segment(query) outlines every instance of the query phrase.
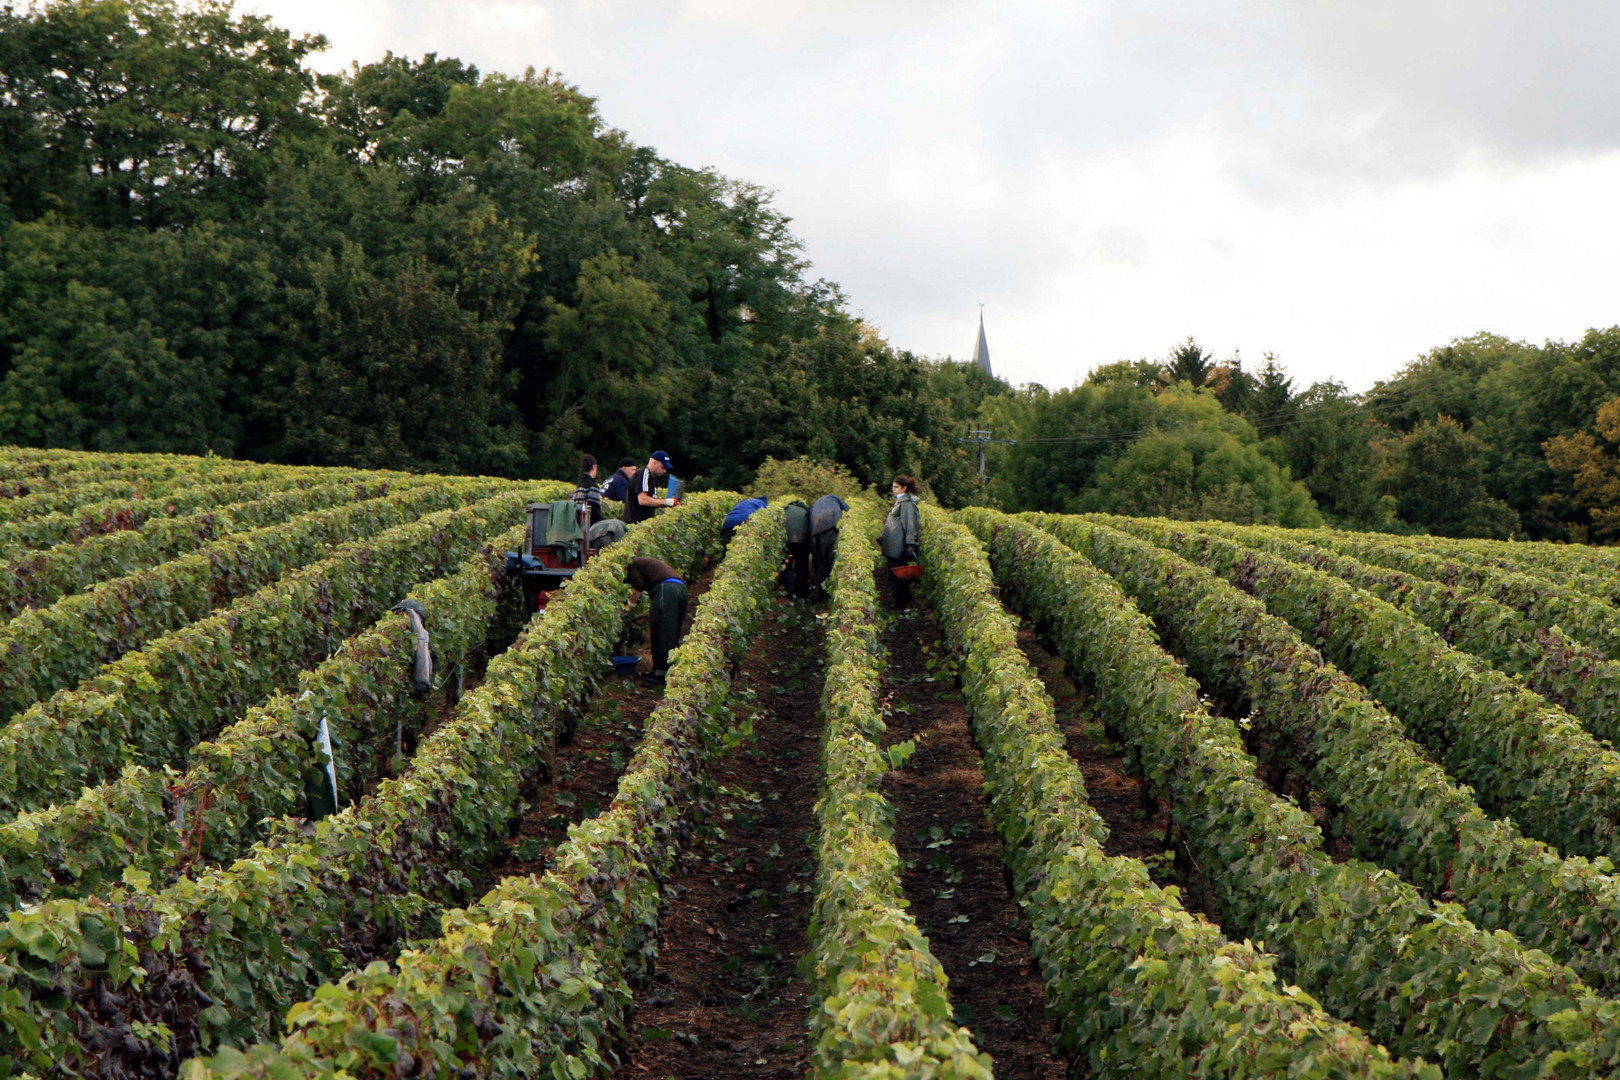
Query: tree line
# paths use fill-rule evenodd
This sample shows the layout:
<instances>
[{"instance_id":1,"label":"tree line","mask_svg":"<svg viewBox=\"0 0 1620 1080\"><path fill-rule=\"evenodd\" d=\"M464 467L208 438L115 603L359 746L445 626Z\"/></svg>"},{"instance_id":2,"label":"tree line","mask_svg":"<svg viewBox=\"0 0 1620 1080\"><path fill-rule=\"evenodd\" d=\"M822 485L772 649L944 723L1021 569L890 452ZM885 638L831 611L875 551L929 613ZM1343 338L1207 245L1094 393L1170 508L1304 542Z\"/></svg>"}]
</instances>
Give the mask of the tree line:
<instances>
[{"instance_id":1,"label":"tree line","mask_svg":"<svg viewBox=\"0 0 1620 1080\"><path fill-rule=\"evenodd\" d=\"M1317 525L1455 536L1608 542L1620 539L1620 327L1590 331L1577 341L1533 345L1483 333L1433 349L1360 396L1331 380L1300 388L1272 356L1251 372L1236 358L1220 361L1189 338L1161 359L1121 362L1097 369L1078 387L1053 392L1039 386L1014 387L963 372L951 391L978 423L1016 443L991 447L992 479L985 494L1013 509L1053 508L1305 526Z\"/></svg>"},{"instance_id":2,"label":"tree line","mask_svg":"<svg viewBox=\"0 0 1620 1080\"><path fill-rule=\"evenodd\" d=\"M672 162L604 122L593 99L555 73L487 74L452 57L384 58L324 76L307 63L326 44L215 0L50 0L25 10L0 7L0 442L107 450L213 453L267 461L525 476L570 476L583 450L607 461L664 447L690 482L746 488L764 463L805 458L835 465L868 486L914 472L942 502L1441 532L1449 535L1620 539L1620 404L1620 328L1540 347L1482 335L1437 348L1363 396L1330 381L1299 388L1273 358L1252 371L1185 341L1161 359L1113 363L1073 388L1014 387L964 363L913 356L852 315L836 285L815 278L786 217L759 186ZM987 482L978 481L968 427L993 429Z\"/></svg>"},{"instance_id":3,"label":"tree line","mask_svg":"<svg viewBox=\"0 0 1620 1080\"><path fill-rule=\"evenodd\" d=\"M592 99L554 73L486 74L456 59L386 57L332 76L314 73L306 61L326 44L215 0L55 0L29 10L0 9L0 442L135 451L207 452L288 463L331 463L511 475L572 475L583 449L604 459L668 448L683 477L739 487L768 455L836 459L870 483L900 470L926 471L943 499L969 499L974 479L920 358L892 348L850 314L836 286L814 279L788 221L761 187L671 162L603 122Z\"/></svg>"}]
</instances>

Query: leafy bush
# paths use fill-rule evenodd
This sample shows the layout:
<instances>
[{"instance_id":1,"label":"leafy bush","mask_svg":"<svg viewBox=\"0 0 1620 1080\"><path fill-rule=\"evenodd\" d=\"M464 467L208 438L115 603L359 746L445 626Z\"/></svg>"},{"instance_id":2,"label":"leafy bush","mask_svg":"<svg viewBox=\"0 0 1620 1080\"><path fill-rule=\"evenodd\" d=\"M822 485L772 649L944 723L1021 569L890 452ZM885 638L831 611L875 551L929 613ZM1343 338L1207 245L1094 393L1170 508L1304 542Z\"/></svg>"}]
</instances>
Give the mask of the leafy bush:
<instances>
[{"instance_id":1,"label":"leafy bush","mask_svg":"<svg viewBox=\"0 0 1620 1080\"><path fill-rule=\"evenodd\" d=\"M862 495L864 490L859 480L842 465L801 457L787 461L769 457L760 466L750 489L751 493L775 499L792 493L809 501L826 494L838 495L852 504Z\"/></svg>"}]
</instances>

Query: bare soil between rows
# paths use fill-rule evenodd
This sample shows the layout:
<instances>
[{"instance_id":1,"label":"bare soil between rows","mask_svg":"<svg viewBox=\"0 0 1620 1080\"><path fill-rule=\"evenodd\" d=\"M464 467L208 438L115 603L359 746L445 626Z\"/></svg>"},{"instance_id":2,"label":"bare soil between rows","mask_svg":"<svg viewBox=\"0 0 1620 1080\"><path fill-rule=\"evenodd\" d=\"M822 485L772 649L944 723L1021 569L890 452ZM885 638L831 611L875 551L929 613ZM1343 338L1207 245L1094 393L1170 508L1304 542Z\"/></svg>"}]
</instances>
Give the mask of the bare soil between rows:
<instances>
[{"instance_id":1,"label":"bare soil between rows","mask_svg":"<svg viewBox=\"0 0 1620 1080\"><path fill-rule=\"evenodd\" d=\"M526 808L511 829L507 859L493 870L492 879L544 873L549 867L554 850L567 839L567 827L607 811L614 797L618 783L640 739L647 720L663 700L663 686L644 683L639 672L633 675L611 675L584 708L572 720L572 729L561 732L548 775L538 776L526 796ZM681 637L685 638L699 603L713 580L713 569L706 570L693 581ZM642 668L651 666L644 655Z\"/></svg>"},{"instance_id":2,"label":"bare soil between rows","mask_svg":"<svg viewBox=\"0 0 1620 1080\"><path fill-rule=\"evenodd\" d=\"M701 832L668 888L656 971L639 992L635 1022L613 1077L719 1080L802 1077L808 1068L808 987L796 969L805 952L814 880L814 803L818 790L823 644L817 608L785 598L777 601L741 666L731 700L735 720L751 722L754 737L714 763L710 789L694 811ZM904 768L889 773L883 793L897 807L895 841L905 865L904 884L911 908L947 974L957 1015L1006 1080L1059 1080L1069 1071L1055 1052L1038 968L1030 952L1025 920L1007 885L999 841L986 816L981 761L933 612L920 602L885 616L887 745L915 739L917 748ZM660 693L629 680L614 680L592 704L569 743L559 748L551 782L532 795L500 874L542 872L569 824L604 809ZM1167 814L1159 803L1145 804L1114 747L1057 660L1026 629L1020 642L1054 696L1061 724L1111 833L1109 852L1143 858L1164 883L1179 883L1166 846Z\"/></svg>"},{"instance_id":3,"label":"bare soil between rows","mask_svg":"<svg viewBox=\"0 0 1620 1080\"><path fill-rule=\"evenodd\" d=\"M1120 746L1111 739L1095 706L1095 698L1078 688L1067 671L1063 660L1047 649L1027 621L1020 625L1019 646L1041 679L1053 701L1054 716L1066 740L1067 749L1082 771L1089 802L1110 829L1103 851L1110 856L1123 856L1143 860L1159 885L1180 885L1166 838L1172 832L1169 805L1146 794L1143 785L1129 774Z\"/></svg>"},{"instance_id":4,"label":"bare soil between rows","mask_svg":"<svg viewBox=\"0 0 1620 1080\"><path fill-rule=\"evenodd\" d=\"M954 665L942 641L935 613L918 599L909 607L896 610L883 573L878 588L890 596L883 638L887 651L887 746L913 739L916 748L905 767L888 773L883 793L896 806L895 842L905 866L903 883L912 911L949 979L949 990L957 1021L972 1030L977 1046L992 1056L997 1077L1007 1080L1060 1080L1068 1074L1065 1061L1052 1050L1054 1030L1046 1015L1044 993L1038 966L1030 950L1027 923L1010 890L1003 866L1002 845L987 816L981 757L972 739L966 703L956 687Z\"/></svg>"},{"instance_id":5,"label":"bare soil between rows","mask_svg":"<svg viewBox=\"0 0 1620 1080\"><path fill-rule=\"evenodd\" d=\"M778 600L744 660L731 697L734 719L752 722L754 737L711 766L712 794L694 809L706 835L683 856L680 870L668 888L669 906L662 923L657 971L639 995L635 1030L614 1078L801 1078L807 1069L809 988L796 969L808 946L806 934L813 888L813 808L818 789L820 727L818 717L823 661L822 634L815 610L801 601Z\"/></svg>"}]
</instances>

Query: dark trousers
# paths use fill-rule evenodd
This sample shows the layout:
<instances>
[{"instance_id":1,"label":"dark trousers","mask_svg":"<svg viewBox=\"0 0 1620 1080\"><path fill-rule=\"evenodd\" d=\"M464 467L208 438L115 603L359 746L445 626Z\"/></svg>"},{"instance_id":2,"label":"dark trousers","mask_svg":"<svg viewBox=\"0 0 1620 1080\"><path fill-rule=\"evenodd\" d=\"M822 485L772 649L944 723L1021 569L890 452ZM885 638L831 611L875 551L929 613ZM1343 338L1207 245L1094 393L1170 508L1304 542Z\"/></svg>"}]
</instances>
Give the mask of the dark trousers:
<instances>
[{"instance_id":1,"label":"dark trousers","mask_svg":"<svg viewBox=\"0 0 1620 1080\"><path fill-rule=\"evenodd\" d=\"M808 596L811 582L809 561L810 557L810 545L803 543L787 543L788 559L781 576L782 584L792 596L802 598Z\"/></svg>"},{"instance_id":2,"label":"dark trousers","mask_svg":"<svg viewBox=\"0 0 1620 1080\"><path fill-rule=\"evenodd\" d=\"M654 674L664 674L669 666L669 652L678 645L688 602L688 588L684 583L667 581L653 587L649 596L649 627Z\"/></svg>"},{"instance_id":3,"label":"dark trousers","mask_svg":"<svg viewBox=\"0 0 1620 1080\"><path fill-rule=\"evenodd\" d=\"M814 589L821 590L831 573L835 557L838 531L834 529L813 536L811 542L812 580Z\"/></svg>"},{"instance_id":4,"label":"dark trousers","mask_svg":"<svg viewBox=\"0 0 1620 1080\"><path fill-rule=\"evenodd\" d=\"M906 607L911 603L913 583L896 577L891 573L888 577L893 590L893 599L896 607ZM911 564L917 561L914 557L886 558L887 566L891 571L897 567Z\"/></svg>"}]
</instances>

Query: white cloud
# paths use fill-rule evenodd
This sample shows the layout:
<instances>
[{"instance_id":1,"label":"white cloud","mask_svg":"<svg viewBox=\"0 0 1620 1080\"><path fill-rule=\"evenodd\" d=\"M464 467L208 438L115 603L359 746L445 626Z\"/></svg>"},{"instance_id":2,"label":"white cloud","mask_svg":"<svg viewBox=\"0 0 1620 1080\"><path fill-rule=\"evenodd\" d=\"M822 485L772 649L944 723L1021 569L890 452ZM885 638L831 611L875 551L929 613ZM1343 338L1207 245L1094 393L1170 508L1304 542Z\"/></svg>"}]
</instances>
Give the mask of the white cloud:
<instances>
[{"instance_id":1,"label":"white cloud","mask_svg":"<svg viewBox=\"0 0 1620 1080\"><path fill-rule=\"evenodd\" d=\"M1612 193L1620 188L1620 98L1612 94L1606 51L1620 29L1620 6L1562 0L1533 6L1502 0L1237 0L1021 4L750 0L555 0L367 0L339 5L259 0L258 7L294 29L323 31L335 41L326 68L392 51L459 56L486 71L552 65L599 99L605 119L667 155L776 188L820 274L843 283L853 303L904 348L967 355L982 300L997 367L1011 378L1064 384L1100 361L1162 353L1189 333L1222 354L1275 352L1302 379L1336 377L1360 390L1433 345L1486 328L1522 338L1567 337L1619 321L1620 272L1606 256L1620 240Z\"/></svg>"},{"instance_id":2,"label":"white cloud","mask_svg":"<svg viewBox=\"0 0 1620 1080\"><path fill-rule=\"evenodd\" d=\"M517 74L530 65L543 68L561 58L553 44L552 12L543 4L520 0L346 0L336 4L321 0L245 0L242 9L261 12L297 33L322 33L332 42L328 51L311 60L316 69L329 72L347 68L351 62L365 63L380 58L385 51L414 58L432 52L477 64L482 69Z\"/></svg>"}]
</instances>

